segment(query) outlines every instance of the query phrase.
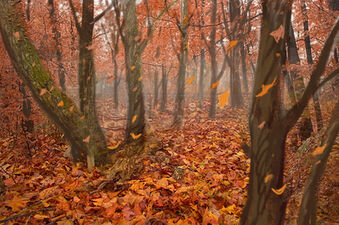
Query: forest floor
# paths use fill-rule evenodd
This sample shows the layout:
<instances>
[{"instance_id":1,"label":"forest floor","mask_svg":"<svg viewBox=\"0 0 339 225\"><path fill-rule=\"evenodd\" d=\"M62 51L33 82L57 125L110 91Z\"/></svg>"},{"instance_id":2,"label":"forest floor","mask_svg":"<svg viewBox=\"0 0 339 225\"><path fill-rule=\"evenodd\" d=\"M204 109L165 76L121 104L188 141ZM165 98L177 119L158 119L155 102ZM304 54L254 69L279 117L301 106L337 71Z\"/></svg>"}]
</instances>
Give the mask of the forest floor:
<instances>
[{"instance_id":1,"label":"forest floor","mask_svg":"<svg viewBox=\"0 0 339 225\"><path fill-rule=\"evenodd\" d=\"M149 139L147 144L149 157L145 162L145 170L137 179L124 183L101 186L108 178L97 169L87 173L85 166L71 164L71 160L63 154L68 147L52 125L36 130L34 136L34 150L29 153L25 146L18 148L17 138L13 136L0 139L0 174L4 177L5 191L0 196L0 223L9 224L56 224L60 225L79 224L133 224L137 225L166 224L238 224L242 209L246 201L246 195L249 178L249 161L241 148L242 141L249 143L247 123L247 109L233 109L226 107L218 113L216 119L207 119L207 110L200 111L191 103L186 110L187 117L184 126L180 129L170 128L171 113L147 112L150 118L148 127ZM312 137L305 148L296 148L293 130L288 138L286 154L286 181L292 194L289 202L285 224L295 224L304 184L312 161L311 153L315 147L319 138ZM319 224L339 224L339 212L338 169L339 161L338 144L330 157L320 190L319 196L318 219ZM110 146L116 146L123 137L123 118L124 112L108 116L108 104L103 104L101 120Z\"/></svg>"}]
</instances>

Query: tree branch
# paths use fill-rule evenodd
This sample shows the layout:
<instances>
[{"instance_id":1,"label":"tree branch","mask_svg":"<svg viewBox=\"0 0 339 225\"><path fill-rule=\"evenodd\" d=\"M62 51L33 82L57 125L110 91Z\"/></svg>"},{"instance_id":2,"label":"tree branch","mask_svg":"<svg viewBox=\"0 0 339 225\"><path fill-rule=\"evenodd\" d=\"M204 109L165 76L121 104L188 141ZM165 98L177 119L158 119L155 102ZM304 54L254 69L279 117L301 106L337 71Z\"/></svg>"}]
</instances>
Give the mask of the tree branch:
<instances>
[{"instance_id":1,"label":"tree branch","mask_svg":"<svg viewBox=\"0 0 339 225\"><path fill-rule=\"evenodd\" d=\"M100 20L113 6L113 1L106 9L94 18L94 23Z\"/></svg>"},{"instance_id":2,"label":"tree branch","mask_svg":"<svg viewBox=\"0 0 339 225\"><path fill-rule=\"evenodd\" d=\"M71 10L72 14L73 17L75 22L76 28L79 34L81 31L81 26L76 15L76 11L72 2L72 0L68 0Z\"/></svg>"}]
</instances>

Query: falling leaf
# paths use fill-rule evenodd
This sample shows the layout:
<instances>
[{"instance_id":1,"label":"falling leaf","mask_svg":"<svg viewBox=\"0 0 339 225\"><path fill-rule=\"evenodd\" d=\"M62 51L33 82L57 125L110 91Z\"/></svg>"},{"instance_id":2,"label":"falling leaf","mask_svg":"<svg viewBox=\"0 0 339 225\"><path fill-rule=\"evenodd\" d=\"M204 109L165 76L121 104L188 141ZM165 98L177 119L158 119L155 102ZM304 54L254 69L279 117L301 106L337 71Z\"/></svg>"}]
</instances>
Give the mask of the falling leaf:
<instances>
[{"instance_id":1,"label":"falling leaf","mask_svg":"<svg viewBox=\"0 0 339 225\"><path fill-rule=\"evenodd\" d=\"M138 79L138 81L141 81L142 80L142 76L141 75Z\"/></svg>"},{"instance_id":2,"label":"falling leaf","mask_svg":"<svg viewBox=\"0 0 339 225\"><path fill-rule=\"evenodd\" d=\"M228 105L228 101L230 93L230 90L229 90L224 93L218 96L219 104L219 108L221 109L226 105Z\"/></svg>"},{"instance_id":3,"label":"falling leaf","mask_svg":"<svg viewBox=\"0 0 339 225\"><path fill-rule=\"evenodd\" d=\"M93 45L90 45L86 47L88 51L89 50L92 50L94 48Z\"/></svg>"},{"instance_id":4,"label":"falling leaf","mask_svg":"<svg viewBox=\"0 0 339 225\"><path fill-rule=\"evenodd\" d=\"M258 128L261 129L263 128L266 122L267 121L264 121L258 125Z\"/></svg>"},{"instance_id":5,"label":"falling leaf","mask_svg":"<svg viewBox=\"0 0 339 225\"><path fill-rule=\"evenodd\" d=\"M324 146L320 146L315 149L312 153L313 156L321 155L323 152L326 146L326 144L322 145Z\"/></svg>"},{"instance_id":6,"label":"falling leaf","mask_svg":"<svg viewBox=\"0 0 339 225\"><path fill-rule=\"evenodd\" d=\"M69 109L70 113L71 112L74 110L74 106L71 106Z\"/></svg>"},{"instance_id":7,"label":"falling leaf","mask_svg":"<svg viewBox=\"0 0 339 225\"><path fill-rule=\"evenodd\" d=\"M276 82L276 78L274 78L273 82L270 84L266 85L262 85L262 90L258 95L257 93L256 97L260 97L266 94L268 91L270 89L274 86Z\"/></svg>"},{"instance_id":8,"label":"falling leaf","mask_svg":"<svg viewBox=\"0 0 339 225\"><path fill-rule=\"evenodd\" d=\"M320 164L321 162L321 160L318 160L316 163L316 165Z\"/></svg>"},{"instance_id":9,"label":"falling leaf","mask_svg":"<svg viewBox=\"0 0 339 225\"><path fill-rule=\"evenodd\" d=\"M191 76L188 80L186 84L187 85L189 85L194 81L195 77L196 76Z\"/></svg>"},{"instance_id":10,"label":"falling leaf","mask_svg":"<svg viewBox=\"0 0 339 225\"><path fill-rule=\"evenodd\" d=\"M15 37L17 38L15 39L19 39L20 35L19 32L15 32L13 35Z\"/></svg>"},{"instance_id":11,"label":"falling leaf","mask_svg":"<svg viewBox=\"0 0 339 225\"><path fill-rule=\"evenodd\" d=\"M184 25L188 23L188 16L186 15L183 20L182 22Z\"/></svg>"},{"instance_id":12,"label":"falling leaf","mask_svg":"<svg viewBox=\"0 0 339 225\"><path fill-rule=\"evenodd\" d=\"M13 196L15 197L9 201L7 201L9 202L5 204L10 207L11 207L13 211L19 211L21 207L22 208L25 207L27 202L28 202L28 201L21 198L17 196Z\"/></svg>"},{"instance_id":13,"label":"falling leaf","mask_svg":"<svg viewBox=\"0 0 339 225\"><path fill-rule=\"evenodd\" d=\"M184 49L187 49L189 46L189 44L186 44L184 47Z\"/></svg>"},{"instance_id":14,"label":"falling leaf","mask_svg":"<svg viewBox=\"0 0 339 225\"><path fill-rule=\"evenodd\" d=\"M279 57L280 57L280 53L276 53L276 56Z\"/></svg>"},{"instance_id":15,"label":"falling leaf","mask_svg":"<svg viewBox=\"0 0 339 225\"><path fill-rule=\"evenodd\" d=\"M132 72L135 68L135 66L131 66L131 67Z\"/></svg>"},{"instance_id":16,"label":"falling leaf","mask_svg":"<svg viewBox=\"0 0 339 225\"><path fill-rule=\"evenodd\" d=\"M219 81L218 81L214 83L213 83L211 87L211 89L215 89L219 84Z\"/></svg>"},{"instance_id":17,"label":"falling leaf","mask_svg":"<svg viewBox=\"0 0 339 225\"><path fill-rule=\"evenodd\" d=\"M136 92L137 91L137 87L135 87L134 89L133 87L133 92Z\"/></svg>"},{"instance_id":18,"label":"falling leaf","mask_svg":"<svg viewBox=\"0 0 339 225\"><path fill-rule=\"evenodd\" d=\"M134 115L132 119L132 123L134 123L136 121L137 117L137 115Z\"/></svg>"},{"instance_id":19,"label":"falling leaf","mask_svg":"<svg viewBox=\"0 0 339 225\"><path fill-rule=\"evenodd\" d=\"M280 25L280 27L276 30L271 32L270 35L274 37L275 41L278 43L280 39L283 39L284 33L284 29L282 25Z\"/></svg>"},{"instance_id":20,"label":"falling leaf","mask_svg":"<svg viewBox=\"0 0 339 225\"><path fill-rule=\"evenodd\" d=\"M226 55L227 54L237 45L238 41L239 40L232 40L234 41L230 41L226 51Z\"/></svg>"},{"instance_id":21,"label":"falling leaf","mask_svg":"<svg viewBox=\"0 0 339 225\"><path fill-rule=\"evenodd\" d=\"M272 188L271 189L276 195L280 195L284 192L286 188L286 184L284 184L280 189L276 189Z\"/></svg>"},{"instance_id":22,"label":"falling leaf","mask_svg":"<svg viewBox=\"0 0 339 225\"><path fill-rule=\"evenodd\" d=\"M121 143L121 141L119 141L116 145L112 146L109 146L108 149L113 150L117 148L118 148Z\"/></svg>"},{"instance_id":23,"label":"falling leaf","mask_svg":"<svg viewBox=\"0 0 339 225\"><path fill-rule=\"evenodd\" d=\"M43 88L42 90L41 88L40 96L44 95L47 91L47 89Z\"/></svg>"},{"instance_id":24,"label":"falling leaf","mask_svg":"<svg viewBox=\"0 0 339 225\"><path fill-rule=\"evenodd\" d=\"M264 182L267 183L273 178L273 175L271 174L269 174L265 177Z\"/></svg>"},{"instance_id":25,"label":"falling leaf","mask_svg":"<svg viewBox=\"0 0 339 225\"><path fill-rule=\"evenodd\" d=\"M58 104L57 106L59 107L63 107L64 106L64 102L61 100Z\"/></svg>"},{"instance_id":26,"label":"falling leaf","mask_svg":"<svg viewBox=\"0 0 339 225\"><path fill-rule=\"evenodd\" d=\"M130 133L130 135L131 135L133 139L139 139L137 138L141 137L142 134L141 133L137 135L133 134L135 133Z\"/></svg>"},{"instance_id":27,"label":"falling leaf","mask_svg":"<svg viewBox=\"0 0 339 225\"><path fill-rule=\"evenodd\" d=\"M85 115L84 115L79 118L82 120L85 118Z\"/></svg>"},{"instance_id":28,"label":"falling leaf","mask_svg":"<svg viewBox=\"0 0 339 225\"><path fill-rule=\"evenodd\" d=\"M88 143L89 143L90 139L90 136L86 137L88 138L83 139L83 142Z\"/></svg>"},{"instance_id":29,"label":"falling leaf","mask_svg":"<svg viewBox=\"0 0 339 225\"><path fill-rule=\"evenodd\" d=\"M115 76L112 76L108 78L107 77L106 82L110 83L111 82L115 79Z\"/></svg>"}]
</instances>

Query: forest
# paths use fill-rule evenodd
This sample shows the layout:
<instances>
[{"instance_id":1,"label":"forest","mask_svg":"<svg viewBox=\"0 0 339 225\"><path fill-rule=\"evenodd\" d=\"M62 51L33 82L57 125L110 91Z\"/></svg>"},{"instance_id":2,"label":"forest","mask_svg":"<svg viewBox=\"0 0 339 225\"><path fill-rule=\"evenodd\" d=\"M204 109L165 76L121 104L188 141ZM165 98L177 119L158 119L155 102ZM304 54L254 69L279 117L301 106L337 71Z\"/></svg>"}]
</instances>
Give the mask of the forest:
<instances>
[{"instance_id":1,"label":"forest","mask_svg":"<svg viewBox=\"0 0 339 225\"><path fill-rule=\"evenodd\" d=\"M308 225L339 224L339 1L335 0L0 0L0 174L0 224L90 225L94 224L135 225Z\"/></svg>"}]
</instances>

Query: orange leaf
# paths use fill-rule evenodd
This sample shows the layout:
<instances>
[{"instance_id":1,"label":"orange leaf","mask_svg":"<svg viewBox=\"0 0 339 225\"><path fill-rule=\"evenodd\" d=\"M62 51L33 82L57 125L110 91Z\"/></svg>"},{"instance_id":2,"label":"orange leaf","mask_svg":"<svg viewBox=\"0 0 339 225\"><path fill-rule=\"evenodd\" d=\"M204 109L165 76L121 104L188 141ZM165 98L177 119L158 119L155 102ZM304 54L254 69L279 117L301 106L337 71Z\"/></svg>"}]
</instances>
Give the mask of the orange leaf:
<instances>
[{"instance_id":1,"label":"orange leaf","mask_svg":"<svg viewBox=\"0 0 339 225\"><path fill-rule=\"evenodd\" d=\"M214 83L213 83L211 87L211 89L212 89L216 88L219 84L219 81L218 81Z\"/></svg>"},{"instance_id":2,"label":"orange leaf","mask_svg":"<svg viewBox=\"0 0 339 225\"><path fill-rule=\"evenodd\" d=\"M130 135L131 135L133 139L137 139L141 137L142 134L141 133L137 135L133 134L135 133L130 133Z\"/></svg>"},{"instance_id":3,"label":"orange leaf","mask_svg":"<svg viewBox=\"0 0 339 225\"><path fill-rule=\"evenodd\" d=\"M280 25L280 27L274 31L273 31L269 34L274 37L275 41L278 43L280 39L283 39L284 35L284 29L282 25Z\"/></svg>"},{"instance_id":4,"label":"orange leaf","mask_svg":"<svg viewBox=\"0 0 339 225\"><path fill-rule=\"evenodd\" d=\"M229 90L224 93L218 96L219 104L219 108L221 109L226 105L228 105L228 101L230 93L230 90Z\"/></svg>"},{"instance_id":5,"label":"orange leaf","mask_svg":"<svg viewBox=\"0 0 339 225\"><path fill-rule=\"evenodd\" d=\"M111 82L115 79L115 76L112 76L108 78L107 77L106 82L110 83Z\"/></svg>"},{"instance_id":6,"label":"orange leaf","mask_svg":"<svg viewBox=\"0 0 339 225\"><path fill-rule=\"evenodd\" d=\"M54 86L53 85L50 89L50 91L54 90Z\"/></svg>"},{"instance_id":7,"label":"orange leaf","mask_svg":"<svg viewBox=\"0 0 339 225\"><path fill-rule=\"evenodd\" d=\"M90 139L90 136L86 137L88 138L83 139L83 142L88 143L89 143Z\"/></svg>"},{"instance_id":8,"label":"orange leaf","mask_svg":"<svg viewBox=\"0 0 339 225\"><path fill-rule=\"evenodd\" d=\"M131 67L132 72L135 68L135 66L131 66Z\"/></svg>"},{"instance_id":9,"label":"orange leaf","mask_svg":"<svg viewBox=\"0 0 339 225\"><path fill-rule=\"evenodd\" d=\"M109 146L108 149L113 150L119 147L119 146L121 142L120 140L116 145L112 146Z\"/></svg>"},{"instance_id":10,"label":"orange leaf","mask_svg":"<svg viewBox=\"0 0 339 225\"><path fill-rule=\"evenodd\" d=\"M17 38L18 40L20 36L19 32L15 32L14 34L13 32L13 36Z\"/></svg>"},{"instance_id":11,"label":"orange leaf","mask_svg":"<svg viewBox=\"0 0 339 225\"><path fill-rule=\"evenodd\" d=\"M137 117L137 115L134 115L132 119L132 123L134 123L136 121Z\"/></svg>"},{"instance_id":12,"label":"orange leaf","mask_svg":"<svg viewBox=\"0 0 339 225\"><path fill-rule=\"evenodd\" d=\"M189 85L194 81L195 77L196 76L191 76L188 80L186 84L187 85Z\"/></svg>"},{"instance_id":13,"label":"orange leaf","mask_svg":"<svg viewBox=\"0 0 339 225\"><path fill-rule=\"evenodd\" d=\"M271 189L276 195L280 195L284 192L286 188L286 184L284 184L280 189L276 189L272 188Z\"/></svg>"},{"instance_id":14,"label":"orange leaf","mask_svg":"<svg viewBox=\"0 0 339 225\"><path fill-rule=\"evenodd\" d=\"M141 75L138 79L138 81L141 81L142 80L142 76Z\"/></svg>"},{"instance_id":15,"label":"orange leaf","mask_svg":"<svg viewBox=\"0 0 339 225\"><path fill-rule=\"evenodd\" d=\"M269 174L265 177L264 182L267 183L273 178L273 175L271 174Z\"/></svg>"},{"instance_id":16,"label":"orange leaf","mask_svg":"<svg viewBox=\"0 0 339 225\"><path fill-rule=\"evenodd\" d=\"M41 88L40 96L44 95L47 91L47 89L43 88L42 90Z\"/></svg>"},{"instance_id":17,"label":"orange leaf","mask_svg":"<svg viewBox=\"0 0 339 225\"><path fill-rule=\"evenodd\" d=\"M71 112L74 110L74 106L71 106L69 109L70 113Z\"/></svg>"},{"instance_id":18,"label":"orange leaf","mask_svg":"<svg viewBox=\"0 0 339 225\"><path fill-rule=\"evenodd\" d=\"M27 202L28 202L27 200L23 200L23 199L17 196L14 196L14 198L7 202L6 203L7 206L11 207L13 211L19 211L21 207L22 208L25 207Z\"/></svg>"},{"instance_id":19,"label":"orange leaf","mask_svg":"<svg viewBox=\"0 0 339 225\"><path fill-rule=\"evenodd\" d=\"M276 78L274 78L273 82L270 84L266 85L262 85L262 90L258 95L257 93L256 97L260 97L266 94L268 91L270 89L274 86L276 82Z\"/></svg>"},{"instance_id":20,"label":"orange leaf","mask_svg":"<svg viewBox=\"0 0 339 225\"><path fill-rule=\"evenodd\" d=\"M267 121L264 121L258 125L258 128L261 129L263 128L266 122Z\"/></svg>"},{"instance_id":21,"label":"orange leaf","mask_svg":"<svg viewBox=\"0 0 339 225\"><path fill-rule=\"evenodd\" d=\"M62 101L60 101L57 106L60 107L64 106L64 102Z\"/></svg>"},{"instance_id":22,"label":"orange leaf","mask_svg":"<svg viewBox=\"0 0 339 225\"><path fill-rule=\"evenodd\" d=\"M135 87L134 89L133 87L133 92L136 92L137 91L137 87Z\"/></svg>"},{"instance_id":23,"label":"orange leaf","mask_svg":"<svg viewBox=\"0 0 339 225\"><path fill-rule=\"evenodd\" d=\"M321 155L323 152L326 146L326 144L322 145L324 146L320 146L315 149L312 153L313 156Z\"/></svg>"},{"instance_id":24,"label":"orange leaf","mask_svg":"<svg viewBox=\"0 0 339 225\"><path fill-rule=\"evenodd\" d=\"M227 54L237 45L238 41L239 40L232 40L234 41L230 41L226 51L226 55Z\"/></svg>"},{"instance_id":25,"label":"orange leaf","mask_svg":"<svg viewBox=\"0 0 339 225\"><path fill-rule=\"evenodd\" d=\"M82 120L85 118L85 115L84 115L79 118Z\"/></svg>"}]
</instances>

